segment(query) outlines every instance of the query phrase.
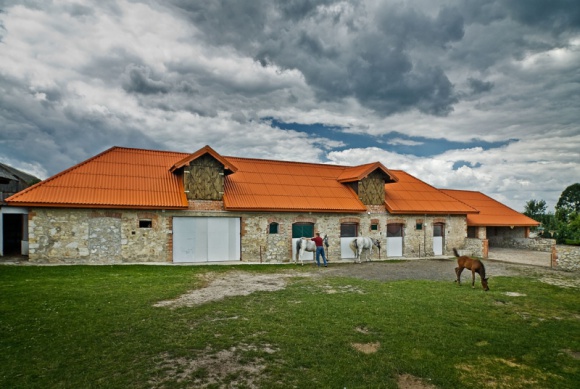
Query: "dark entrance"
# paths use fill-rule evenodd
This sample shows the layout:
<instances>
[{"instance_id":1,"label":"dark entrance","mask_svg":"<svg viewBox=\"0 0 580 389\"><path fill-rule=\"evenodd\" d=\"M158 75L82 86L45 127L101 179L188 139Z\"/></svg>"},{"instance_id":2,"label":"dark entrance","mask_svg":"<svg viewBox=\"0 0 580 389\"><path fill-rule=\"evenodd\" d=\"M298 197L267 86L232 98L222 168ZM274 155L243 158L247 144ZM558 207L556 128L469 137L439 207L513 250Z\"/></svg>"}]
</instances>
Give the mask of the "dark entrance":
<instances>
[{"instance_id":1,"label":"dark entrance","mask_svg":"<svg viewBox=\"0 0 580 389\"><path fill-rule=\"evenodd\" d=\"M4 256L15 255L21 255L21 242L23 239L23 214L3 214L3 230L4 234L3 239L3 252Z\"/></svg>"}]
</instances>

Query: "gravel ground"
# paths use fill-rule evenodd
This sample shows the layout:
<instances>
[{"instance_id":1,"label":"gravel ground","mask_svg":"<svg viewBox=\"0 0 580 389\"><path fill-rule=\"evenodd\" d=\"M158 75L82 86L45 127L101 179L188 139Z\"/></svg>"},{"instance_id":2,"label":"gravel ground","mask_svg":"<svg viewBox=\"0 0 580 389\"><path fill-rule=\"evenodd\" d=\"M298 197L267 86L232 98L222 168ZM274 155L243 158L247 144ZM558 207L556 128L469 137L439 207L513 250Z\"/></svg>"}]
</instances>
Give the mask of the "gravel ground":
<instances>
[{"instance_id":1,"label":"gravel ground","mask_svg":"<svg viewBox=\"0 0 580 389\"><path fill-rule=\"evenodd\" d=\"M329 262L329 267L319 269L311 264L304 266L310 266L313 271L325 272L328 276L347 276L370 280L385 281L408 280L417 280L454 281L456 263L455 259L419 259L421 260L363 262L362 264L346 263L335 263ZM555 270L548 267L533 266L493 261L484 261L486 269L486 276L492 278L496 276L530 276L545 277L551 275L561 278L580 279L580 273L573 273ZM464 284L471 279L471 272L466 269L461 276ZM476 284L480 277L476 274Z\"/></svg>"}]
</instances>

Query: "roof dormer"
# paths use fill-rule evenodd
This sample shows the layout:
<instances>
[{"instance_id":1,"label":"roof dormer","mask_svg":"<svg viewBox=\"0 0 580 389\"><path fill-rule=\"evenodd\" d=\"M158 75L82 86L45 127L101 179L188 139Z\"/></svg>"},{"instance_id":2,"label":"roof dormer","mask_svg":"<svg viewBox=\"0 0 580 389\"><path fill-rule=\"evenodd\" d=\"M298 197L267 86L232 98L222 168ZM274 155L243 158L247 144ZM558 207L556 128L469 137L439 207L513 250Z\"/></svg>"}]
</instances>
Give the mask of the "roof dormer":
<instances>
[{"instance_id":1,"label":"roof dormer","mask_svg":"<svg viewBox=\"0 0 580 389\"><path fill-rule=\"evenodd\" d=\"M183 185L186 196L188 200L215 200L222 201L224 192L224 177L235 172L238 169L226 159L213 150L210 146L206 146L201 149L179 161L171 167L170 171L174 173L178 172L183 174Z\"/></svg>"},{"instance_id":2,"label":"roof dormer","mask_svg":"<svg viewBox=\"0 0 580 389\"><path fill-rule=\"evenodd\" d=\"M385 184L398 181L398 178L383 165L379 162L375 162L346 169L338 178L338 181L351 187L357 194L362 203L366 205L380 205L384 204L385 198Z\"/></svg>"}]
</instances>

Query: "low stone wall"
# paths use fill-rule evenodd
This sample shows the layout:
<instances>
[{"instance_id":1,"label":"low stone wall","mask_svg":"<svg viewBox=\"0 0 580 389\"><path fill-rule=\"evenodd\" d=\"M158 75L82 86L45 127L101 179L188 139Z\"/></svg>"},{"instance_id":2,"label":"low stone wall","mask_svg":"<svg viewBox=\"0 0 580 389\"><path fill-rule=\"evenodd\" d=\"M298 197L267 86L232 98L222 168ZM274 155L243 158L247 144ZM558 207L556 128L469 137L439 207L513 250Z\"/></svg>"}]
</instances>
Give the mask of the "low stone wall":
<instances>
[{"instance_id":1,"label":"low stone wall","mask_svg":"<svg viewBox=\"0 0 580 389\"><path fill-rule=\"evenodd\" d=\"M480 239L476 238L466 238L465 243L463 249L457 251L460 255L464 255L483 258L487 256L484 249L485 244L485 240Z\"/></svg>"},{"instance_id":2,"label":"low stone wall","mask_svg":"<svg viewBox=\"0 0 580 389\"><path fill-rule=\"evenodd\" d=\"M580 271L580 246L556 245L556 252L557 250L556 258L554 258L555 264L558 269L569 271Z\"/></svg>"},{"instance_id":3,"label":"low stone wall","mask_svg":"<svg viewBox=\"0 0 580 389\"><path fill-rule=\"evenodd\" d=\"M556 243L555 239L532 238L521 238L507 237L489 237L490 247L511 248L518 249L522 249L545 252L551 252L552 248Z\"/></svg>"}]
</instances>

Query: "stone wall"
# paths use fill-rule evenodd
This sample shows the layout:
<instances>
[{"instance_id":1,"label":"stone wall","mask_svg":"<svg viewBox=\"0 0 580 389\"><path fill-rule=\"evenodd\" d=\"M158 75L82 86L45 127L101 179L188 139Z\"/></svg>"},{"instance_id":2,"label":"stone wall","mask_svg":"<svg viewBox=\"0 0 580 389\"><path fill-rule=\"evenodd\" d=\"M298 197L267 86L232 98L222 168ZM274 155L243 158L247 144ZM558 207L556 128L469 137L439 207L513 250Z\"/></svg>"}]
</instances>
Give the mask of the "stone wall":
<instances>
[{"instance_id":1,"label":"stone wall","mask_svg":"<svg viewBox=\"0 0 580 389\"><path fill-rule=\"evenodd\" d=\"M391 216L390 219L396 219L400 219L405 226L404 235L404 244L403 253L404 257L425 257L434 255L433 246L433 225L437 223L443 223L445 226L443 251L443 255L453 255L452 249L463 247L466 236L467 226L465 216L452 215L443 217L426 215L422 216L410 215L400 218ZM417 227L420 222L422 228L418 229Z\"/></svg>"},{"instance_id":2,"label":"stone wall","mask_svg":"<svg viewBox=\"0 0 580 389\"><path fill-rule=\"evenodd\" d=\"M143 262L167 262L167 245L170 234L163 212L159 211L143 212L144 211L110 210L97 211L82 209L58 209L36 208L29 214L29 260L35 262L98 263ZM151 220L151 228L139 228L139 220Z\"/></svg>"},{"instance_id":3,"label":"stone wall","mask_svg":"<svg viewBox=\"0 0 580 389\"><path fill-rule=\"evenodd\" d=\"M389 215L383 206L368 206L368 212L353 214L315 213L258 213L228 212L223 210L223 203L219 201L189 201L189 210L168 210L164 211L63 209L33 208L29 214L29 261L36 262L102 263L143 262L173 262L173 216L216 216L239 217L241 221L241 252L242 260L280 263L292 261L292 224L298 222L309 222L314 224L315 231L326 233L329 239L328 257L332 260L341 259L340 238L340 223L358 223L359 234L381 240L382 245L381 258L385 258L386 248L386 224L392 222L404 224L404 236L403 257L410 258L433 256L433 223L445 223L444 255L453 255L452 247L463 248L466 237L466 218L460 215L443 216ZM278 233L269 233L269 227L272 222L278 223ZM421 220L422 229L417 229L417 220ZM372 231L371 224L377 225L378 229ZM378 251L374 251L373 256L378 259ZM144 226L139 221L145 221Z\"/></svg>"},{"instance_id":4,"label":"stone wall","mask_svg":"<svg viewBox=\"0 0 580 389\"><path fill-rule=\"evenodd\" d=\"M571 271L580 271L580 246L556 245L556 249L557 253L553 259L557 268L562 270Z\"/></svg>"},{"instance_id":5,"label":"stone wall","mask_svg":"<svg viewBox=\"0 0 580 389\"><path fill-rule=\"evenodd\" d=\"M487 249L486 251L487 244L487 240L483 239L471 238L466 238L464 247L462 250L458 250L460 255L464 255L483 258L487 258Z\"/></svg>"},{"instance_id":6,"label":"stone wall","mask_svg":"<svg viewBox=\"0 0 580 389\"><path fill-rule=\"evenodd\" d=\"M530 238L525 237L525 233L526 229L522 227L520 228L517 227L513 229L507 228L500 228L499 233L491 236L488 235L488 239L491 247L511 248L522 249L545 252L549 252L552 250L552 246L556 243L554 239Z\"/></svg>"}]
</instances>

